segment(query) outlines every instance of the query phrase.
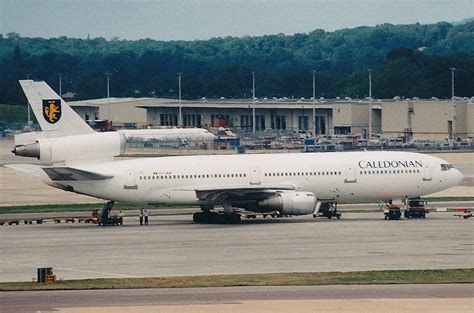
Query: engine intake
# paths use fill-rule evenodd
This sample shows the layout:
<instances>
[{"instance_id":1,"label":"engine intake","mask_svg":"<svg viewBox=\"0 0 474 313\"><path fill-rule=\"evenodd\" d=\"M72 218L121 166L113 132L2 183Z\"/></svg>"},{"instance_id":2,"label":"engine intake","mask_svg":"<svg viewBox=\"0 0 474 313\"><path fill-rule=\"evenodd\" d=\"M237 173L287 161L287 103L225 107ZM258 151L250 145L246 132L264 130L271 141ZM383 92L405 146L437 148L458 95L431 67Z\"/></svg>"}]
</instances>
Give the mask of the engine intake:
<instances>
[{"instance_id":1,"label":"engine intake","mask_svg":"<svg viewBox=\"0 0 474 313\"><path fill-rule=\"evenodd\" d=\"M312 214L314 211L316 203L316 197L313 193L309 192L298 192L287 191L283 192L280 192L271 197L264 200L258 202L259 208L263 211L277 211L281 214L288 215L301 215Z\"/></svg>"}]
</instances>

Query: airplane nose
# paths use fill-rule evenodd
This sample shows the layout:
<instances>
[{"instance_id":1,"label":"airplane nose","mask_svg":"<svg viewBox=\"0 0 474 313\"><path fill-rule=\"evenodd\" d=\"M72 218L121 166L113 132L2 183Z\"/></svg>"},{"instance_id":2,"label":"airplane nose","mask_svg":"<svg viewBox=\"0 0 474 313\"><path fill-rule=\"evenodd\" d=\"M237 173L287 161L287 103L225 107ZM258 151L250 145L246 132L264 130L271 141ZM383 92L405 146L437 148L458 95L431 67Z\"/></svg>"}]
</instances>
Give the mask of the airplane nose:
<instances>
[{"instance_id":1,"label":"airplane nose","mask_svg":"<svg viewBox=\"0 0 474 313\"><path fill-rule=\"evenodd\" d=\"M462 182L464 178L463 174L457 169L456 170L456 184L458 184Z\"/></svg>"}]
</instances>

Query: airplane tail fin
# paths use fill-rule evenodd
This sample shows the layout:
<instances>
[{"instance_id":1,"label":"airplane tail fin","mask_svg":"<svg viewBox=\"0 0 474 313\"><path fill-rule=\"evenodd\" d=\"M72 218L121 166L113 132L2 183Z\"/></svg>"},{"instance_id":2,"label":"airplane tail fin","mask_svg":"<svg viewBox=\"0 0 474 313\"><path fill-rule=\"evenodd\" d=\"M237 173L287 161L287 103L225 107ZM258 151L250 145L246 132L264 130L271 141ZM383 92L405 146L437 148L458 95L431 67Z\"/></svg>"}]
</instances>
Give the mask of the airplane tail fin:
<instances>
[{"instance_id":1,"label":"airplane tail fin","mask_svg":"<svg viewBox=\"0 0 474 313\"><path fill-rule=\"evenodd\" d=\"M58 95L45 81L20 80L20 84L27 98L33 112L43 132L49 137L59 137L73 135L88 134L96 132Z\"/></svg>"}]
</instances>

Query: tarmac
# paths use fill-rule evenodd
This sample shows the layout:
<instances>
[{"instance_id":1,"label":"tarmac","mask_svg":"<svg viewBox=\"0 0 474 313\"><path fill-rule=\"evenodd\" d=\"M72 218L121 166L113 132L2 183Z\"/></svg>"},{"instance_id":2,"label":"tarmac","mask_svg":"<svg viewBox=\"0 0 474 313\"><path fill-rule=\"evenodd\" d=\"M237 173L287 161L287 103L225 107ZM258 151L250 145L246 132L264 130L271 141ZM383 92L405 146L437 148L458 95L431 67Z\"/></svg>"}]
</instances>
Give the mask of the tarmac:
<instances>
[{"instance_id":1,"label":"tarmac","mask_svg":"<svg viewBox=\"0 0 474 313\"><path fill-rule=\"evenodd\" d=\"M377 313L381 312L392 313L397 312L412 313L441 313L472 312L474 307L473 295L474 291L474 284L451 284L441 285L433 284L431 285L377 285L355 286L306 286L195 288L120 290L53 291L17 292L3 292L0 301L0 307L7 312L59 312L72 313L95 312L103 313L128 312L140 313L145 312L220 312L256 312L263 313L286 312L352 312Z\"/></svg>"},{"instance_id":2,"label":"tarmac","mask_svg":"<svg viewBox=\"0 0 474 313\"><path fill-rule=\"evenodd\" d=\"M463 219L453 216L454 213L431 212L426 219L406 219L395 221L384 220L382 212L374 213L345 213L341 220L321 218L314 219L309 216L275 219L244 219L240 225L206 225L193 223L191 216L151 216L149 226L140 226L137 218L125 218L123 226L100 227L92 224L59 224L49 223L38 225L1 226L2 238L0 242L0 281L31 281L36 275L36 269L40 267L52 267L59 279L148 277L256 273L352 271L376 270L474 268L473 219Z\"/></svg>"}]
</instances>

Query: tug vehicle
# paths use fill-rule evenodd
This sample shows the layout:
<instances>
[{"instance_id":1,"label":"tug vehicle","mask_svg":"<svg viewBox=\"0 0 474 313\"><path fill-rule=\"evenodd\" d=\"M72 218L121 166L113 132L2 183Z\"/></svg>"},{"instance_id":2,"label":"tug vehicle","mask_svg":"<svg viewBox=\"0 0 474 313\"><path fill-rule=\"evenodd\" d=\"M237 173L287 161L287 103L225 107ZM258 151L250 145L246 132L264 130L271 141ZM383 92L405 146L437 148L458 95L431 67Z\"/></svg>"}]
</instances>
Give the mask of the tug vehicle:
<instances>
[{"instance_id":1,"label":"tug vehicle","mask_svg":"<svg viewBox=\"0 0 474 313\"><path fill-rule=\"evenodd\" d=\"M407 218L425 218L426 216L430 211L426 208L427 202L419 198L417 199L413 199L407 200L406 208L404 212L404 217Z\"/></svg>"}]
</instances>

